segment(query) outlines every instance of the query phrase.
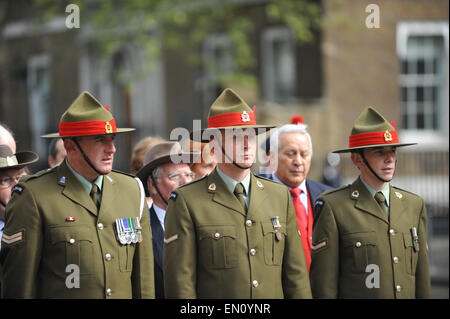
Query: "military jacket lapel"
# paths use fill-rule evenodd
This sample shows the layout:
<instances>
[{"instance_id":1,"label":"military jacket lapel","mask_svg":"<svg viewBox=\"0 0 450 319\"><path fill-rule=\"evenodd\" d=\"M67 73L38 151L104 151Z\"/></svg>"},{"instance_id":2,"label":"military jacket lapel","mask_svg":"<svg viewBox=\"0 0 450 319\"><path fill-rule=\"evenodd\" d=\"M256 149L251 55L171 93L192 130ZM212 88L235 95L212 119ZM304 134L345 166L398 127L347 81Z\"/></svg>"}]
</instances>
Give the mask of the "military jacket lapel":
<instances>
[{"instance_id":1,"label":"military jacket lapel","mask_svg":"<svg viewBox=\"0 0 450 319\"><path fill-rule=\"evenodd\" d=\"M236 197L229 189L218 174L215 169L208 177L206 180L207 182L208 191L213 194L212 200L217 203L235 211L245 216L246 214L244 210Z\"/></svg>"},{"instance_id":2,"label":"military jacket lapel","mask_svg":"<svg viewBox=\"0 0 450 319\"><path fill-rule=\"evenodd\" d=\"M353 200L355 200L355 207L380 219L388 223L389 223L387 214L378 204L375 200L362 182L361 182L359 178L351 185L351 193L350 195Z\"/></svg>"},{"instance_id":3,"label":"military jacket lapel","mask_svg":"<svg viewBox=\"0 0 450 319\"><path fill-rule=\"evenodd\" d=\"M82 206L86 209L92 214L97 215L97 209L94 203L89 195L77 179L68 168L65 161L58 167L57 176L58 180L58 184L63 187L62 193L71 200L77 203Z\"/></svg>"},{"instance_id":4,"label":"military jacket lapel","mask_svg":"<svg viewBox=\"0 0 450 319\"><path fill-rule=\"evenodd\" d=\"M265 200L268 195L266 191L264 191L264 186L262 182L260 182L251 172L250 194L250 200L249 204L247 217L251 219L253 215L257 214L258 209L260 206Z\"/></svg>"},{"instance_id":5,"label":"military jacket lapel","mask_svg":"<svg viewBox=\"0 0 450 319\"><path fill-rule=\"evenodd\" d=\"M389 194L390 200L390 220L391 224L396 222L399 218L404 212L405 211L404 206L402 199L403 199L403 195L397 190L395 190L391 185L390 188L390 196Z\"/></svg>"},{"instance_id":6,"label":"military jacket lapel","mask_svg":"<svg viewBox=\"0 0 450 319\"><path fill-rule=\"evenodd\" d=\"M118 208L110 207L116 203L117 198L120 198L120 194L116 194L115 181L108 175L104 175L103 181L101 201L99 211L99 215L104 214L107 212L116 211L117 209ZM140 215L136 212L136 217Z\"/></svg>"}]
</instances>

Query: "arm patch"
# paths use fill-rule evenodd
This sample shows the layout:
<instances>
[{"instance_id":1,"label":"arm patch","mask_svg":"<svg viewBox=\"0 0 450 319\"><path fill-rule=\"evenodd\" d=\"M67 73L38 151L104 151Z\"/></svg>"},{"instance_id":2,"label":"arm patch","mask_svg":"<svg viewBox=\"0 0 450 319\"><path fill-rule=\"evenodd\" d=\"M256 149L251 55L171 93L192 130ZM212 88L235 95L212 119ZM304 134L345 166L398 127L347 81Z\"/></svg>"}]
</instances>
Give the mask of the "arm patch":
<instances>
[{"instance_id":1,"label":"arm patch","mask_svg":"<svg viewBox=\"0 0 450 319\"><path fill-rule=\"evenodd\" d=\"M312 244L311 248L314 252L319 250L323 250L327 248L328 246L328 239L325 239L318 242L319 243Z\"/></svg>"},{"instance_id":2,"label":"arm patch","mask_svg":"<svg viewBox=\"0 0 450 319\"><path fill-rule=\"evenodd\" d=\"M15 243L20 242L24 240L24 231L19 231L19 232L9 235L5 233L3 233L1 240L4 243L9 245Z\"/></svg>"}]
</instances>

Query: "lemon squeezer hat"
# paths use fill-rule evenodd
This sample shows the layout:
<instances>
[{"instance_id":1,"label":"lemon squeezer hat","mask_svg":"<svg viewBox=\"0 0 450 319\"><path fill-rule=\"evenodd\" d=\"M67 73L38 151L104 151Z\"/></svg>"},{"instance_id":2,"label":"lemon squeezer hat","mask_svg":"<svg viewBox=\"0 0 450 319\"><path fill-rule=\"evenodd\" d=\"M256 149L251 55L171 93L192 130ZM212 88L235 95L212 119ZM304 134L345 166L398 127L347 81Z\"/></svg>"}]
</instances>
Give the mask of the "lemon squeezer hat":
<instances>
[{"instance_id":1,"label":"lemon squeezer hat","mask_svg":"<svg viewBox=\"0 0 450 319\"><path fill-rule=\"evenodd\" d=\"M365 148L369 148L391 146L399 147L402 146L408 146L418 144L416 143L400 143L397 131L394 125L388 122L381 114L371 107L367 107L359 116L355 122L352 129L351 134L349 137L349 143L348 148L333 151L333 153L343 153L361 150Z\"/></svg>"},{"instance_id":2,"label":"lemon squeezer hat","mask_svg":"<svg viewBox=\"0 0 450 319\"><path fill-rule=\"evenodd\" d=\"M94 97L89 92L85 91L79 95L66 111L62 114L59 124L59 132L50 134L42 135L43 138L56 138L88 136L111 134L116 134L134 131L134 128L117 128L115 119L109 111L109 106L104 106Z\"/></svg>"},{"instance_id":3,"label":"lemon squeezer hat","mask_svg":"<svg viewBox=\"0 0 450 319\"><path fill-rule=\"evenodd\" d=\"M235 92L231 88L226 88L212 104L208 116L208 127L199 131L195 131L191 133L191 139L195 141L209 142L209 136L213 136L217 130L226 129L239 128L244 129L248 128L263 129L258 132L262 133L276 126L273 125L260 125L256 124L256 109L255 105L252 110L245 101Z\"/></svg>"}]
</instances>

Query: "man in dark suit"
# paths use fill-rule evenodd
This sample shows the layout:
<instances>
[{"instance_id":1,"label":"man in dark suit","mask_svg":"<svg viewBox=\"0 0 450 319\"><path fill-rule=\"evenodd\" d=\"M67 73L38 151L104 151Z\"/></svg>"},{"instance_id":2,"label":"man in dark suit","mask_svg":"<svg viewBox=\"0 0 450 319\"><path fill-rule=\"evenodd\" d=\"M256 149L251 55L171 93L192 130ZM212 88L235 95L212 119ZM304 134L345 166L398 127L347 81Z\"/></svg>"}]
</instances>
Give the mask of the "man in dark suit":
<instances>
[{"instance_id":1,"label":"man in dark suit","mask_svg":"<svg viewBox=\"0 0 450 319\"><path fill-rule=\"evenodd\" d=\"M275 167L275 171L270 174L260 175L285 185L289 188L294 203L299 231L301 235L307 265L309 271L311 260L312 228L314 217L314 211L313 206L318 196L326 190L332 189L328 186L306 178L310 169L312 154L312 146L311 137L306 129L307 125L300 123L295 124L288 124L280 127L270 136L270 143L266 143L270 148L270 166Z\"/></svg>"},{"instance_id":2,"label":"man in dark suit","mask_svg":"<svg viewBox=\"0 0 450 319\"><path fill-rule=\"evenodd\" d=\"M182 185L192 181L194 174L186 162L174 163L171 156L176 155L174 159L178 158L178 155L184 154L191 155L191 153L181 153L181 146L176 142L163 142L150 148L145 157L144 161L144 165L137 173L143 184L147 195L152 197L153 203L149 210L153 241L154 266L155 288L155 295L158 300L164 298L163 266L164 222L167 207L171 192Z\"/></svg>"}]
</instances>

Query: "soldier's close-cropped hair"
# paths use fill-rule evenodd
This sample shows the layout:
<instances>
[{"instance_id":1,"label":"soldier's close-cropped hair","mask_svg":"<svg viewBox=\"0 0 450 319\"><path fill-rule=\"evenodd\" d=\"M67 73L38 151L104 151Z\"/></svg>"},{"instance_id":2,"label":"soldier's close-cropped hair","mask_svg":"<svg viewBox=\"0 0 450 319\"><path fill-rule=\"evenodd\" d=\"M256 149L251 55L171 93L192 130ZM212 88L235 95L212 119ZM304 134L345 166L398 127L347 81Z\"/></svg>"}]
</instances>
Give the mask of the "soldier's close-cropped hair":
<instances>
[{"instance_id":1,"label":"soldier's close-cropped hair","mask_svg":"<svg viewBox=\"0 0 450 319\"><path fill-rule=\"evenodd\" d=\"M286 133L298 133L306 135L310 145L310 151L312 156L312 152L313 154L312 140L310 135L306 129L306 126L301 124L286 124L277 129L271 134L270 139L270 150L271 152L280 150L279 149L279 138L281 134Z\"/></svg>"}]
</instances>

